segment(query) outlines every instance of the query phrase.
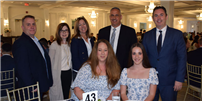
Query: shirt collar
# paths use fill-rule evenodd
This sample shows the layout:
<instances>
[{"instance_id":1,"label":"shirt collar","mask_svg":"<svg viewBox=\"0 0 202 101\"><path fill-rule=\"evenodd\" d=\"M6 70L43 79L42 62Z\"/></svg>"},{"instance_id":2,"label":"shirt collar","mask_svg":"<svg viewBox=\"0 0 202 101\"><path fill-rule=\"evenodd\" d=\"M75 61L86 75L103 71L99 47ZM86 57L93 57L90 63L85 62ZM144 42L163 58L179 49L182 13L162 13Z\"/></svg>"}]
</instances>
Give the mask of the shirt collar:
<instances>
[{"instance_id":1,"label":"shirt collar","mask_svg":"<svg viewBox=\"0 0 202 101\"><path fill-rule=\"evenodd\" d=\"M116 30L121 28L121 23L119 26L115 28ZM115 29L114 28L111 24L111 30Z\"/></svg>"},{"instance_id":2,"label":"shirt collar","mask_svg":"<svg viewBox=\"0 0 202 101\"><path fill-rule=\"evenodd\" d=\"M161 29L162 33L163 31L164 33L167 29L167 24L165 27ZM157 32L159 32L160 30L160 29L156 28Z\"/></svg>"}]
</instances>

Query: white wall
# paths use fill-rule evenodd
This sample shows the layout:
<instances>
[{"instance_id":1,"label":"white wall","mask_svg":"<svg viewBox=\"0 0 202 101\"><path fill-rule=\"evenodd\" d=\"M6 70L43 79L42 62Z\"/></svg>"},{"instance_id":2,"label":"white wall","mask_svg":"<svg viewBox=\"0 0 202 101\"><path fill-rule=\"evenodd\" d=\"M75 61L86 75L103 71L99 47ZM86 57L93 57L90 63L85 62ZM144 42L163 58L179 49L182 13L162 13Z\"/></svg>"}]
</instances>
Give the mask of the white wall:
<instances>
[{"instance_id":1,"label":"white wall","mask_svg":"<svg viewBox=\"0 0 202 101\"><path fill-rule=\"evenodd\" d=\"M57 8L45 10L41 8L36 7L18 6L9 6L8 9L9 26L12 30L12 36L16 36L21 35L20 23L15 22L15 19L20 19L24 16L26 15L26 11L28 11L27 15L28 14L33 15L36 17L37 21L37 33L36 35L39 39L43 37L49 40L49 36L51 35L55 35L56 30L57 26L63 18L70 27L71 28L72 24L72 19L76 19L78 17L83 16L87 19L91 29L91 32L95 34L94 35L95 37L99 30L100 29L106 26L110 25L109 12L110 11L107 11L95 10L96 13L99 13L96 19L91 19L89 15L92 11L92 9L83 8L79 7L68 7L60 9ZM149 14L136 14L130 15L122 14L122 23L129 26L133 28L138 32L140 31L140 26L139 26L141 22L146 23L147 25L146 31L148 31L155 27L155 25L152 20L152 22L147 21L149 16ZM174 21L174 28L181 30L183 32L189 32L193 30L197 31L202 32L202 22L195 19L186 18L175 18ZM181 28L179 27L179 23L177 22L181 19L184 21L183 26L185 27ZM2 13L1 18L1 25L5 25L3 23L4 17ZM45 20L49 19L49 26L45 26ZM97 26L93 26L91 23L92 20L94 20ZM5 28L1 26L1 33L3 33L3 28ZM74 29L70 29L72 34L74 33ZM134 27L134 23L137 23L137 27ZM194 24L194 28L190 27ZM149 28L150 23L151 24L151 28ZM1 7L1 12L2 10L2 5Z\"/></svg>"}]
</instances>

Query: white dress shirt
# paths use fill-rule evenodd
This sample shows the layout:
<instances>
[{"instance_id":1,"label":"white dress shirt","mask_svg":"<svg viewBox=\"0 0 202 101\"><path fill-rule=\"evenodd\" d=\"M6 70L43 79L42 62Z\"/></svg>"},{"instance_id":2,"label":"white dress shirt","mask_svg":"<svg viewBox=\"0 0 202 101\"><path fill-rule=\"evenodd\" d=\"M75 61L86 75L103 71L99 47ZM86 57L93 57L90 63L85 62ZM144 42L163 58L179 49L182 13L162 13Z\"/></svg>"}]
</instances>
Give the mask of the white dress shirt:
<instances>
[{"instance_id":1,"label":"white dress shirt","mask_svg":"<svg viewBox=\"0 0 202 101\"><path fill-rule=\"evenodd\" d=\"M120 36L121 23L119 26L114 29L116 29L115 34L114 45L113 49L115 54L116 54L118 44L119 34ZM109 39L111 42L111 39L114 27L112 26L111 25L110 35L110 39Z\"/></svg>"},{"instance_id":2,"label":"white dress shirt","mask_svg":"<svg viewBox=\"0 0 202 101\"><path fill-rule=\"evenodd\" d=\"M92 50L92 46L90 40L90 38L88 38L88 42L87 43L83 37L81 38L84 40L87 50L88 54L88 58L90 55Z\"/></svg>"},{"instance_id":3,"label":"white dress shirt","mask_svg":"<svg viewBox=\"0 0 202 101\"><path fill-rule=\"evenodd\" d=\"M162 33L162 44L161 44L163 48L163 45L166 33L167 29L167 24L165 27L161 29ZM156 29L156 47L158 43L158 38L160 34L159 30L160 31L157 27Z\"/></svg>"}]
</instances>

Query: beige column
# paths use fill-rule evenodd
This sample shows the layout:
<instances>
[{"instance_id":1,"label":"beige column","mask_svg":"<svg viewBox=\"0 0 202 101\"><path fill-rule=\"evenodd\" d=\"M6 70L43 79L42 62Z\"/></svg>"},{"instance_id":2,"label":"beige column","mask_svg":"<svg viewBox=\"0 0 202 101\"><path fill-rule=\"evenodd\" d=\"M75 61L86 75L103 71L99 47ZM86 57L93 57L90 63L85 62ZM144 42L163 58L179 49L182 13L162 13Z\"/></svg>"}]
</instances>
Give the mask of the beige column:
<instances>
[{"instance_id":1,"label":"beige column","mask_svg":"<svg viewBox=\"0 0 202 101\"><path fill-rule=\"evenodd\" d=\"M1 15L2 13L1 18L3 21L3 31L2 32L3 36L7 36L5 32L4 31L5 28L10 28L9 25L9 14L8 16L9 10L9 6L5 5L1 5L2 7L1 6L2 10L0 11L2 11Z\"/></svg>"},{"instance_id":2,"label":"beige column","mask_svg":"<svg viewBox=\"0 0 202 101\"><path fill-rule=\"evenodd\" d=\"M162 7L163 5L166 9L168 16L168 18L166 22L169 27L173 27L174 19L174 1L160 1Z\"/></svg>"},{"instance_id":3,"label":"beige column","mask_svg":"<svg viewBox=\"0 0 202 101\"><path fill-rule=\"evenodd\" d=\"M44 18L45 22L44 20L45 24L45 28L44 26L45 30L45 33L44 31L45 36L44 37L48 40L50 37L50 31L49 33L50 28L50 24L49 13L49 9L44 9Z\"/></svg>"}]
</instances>

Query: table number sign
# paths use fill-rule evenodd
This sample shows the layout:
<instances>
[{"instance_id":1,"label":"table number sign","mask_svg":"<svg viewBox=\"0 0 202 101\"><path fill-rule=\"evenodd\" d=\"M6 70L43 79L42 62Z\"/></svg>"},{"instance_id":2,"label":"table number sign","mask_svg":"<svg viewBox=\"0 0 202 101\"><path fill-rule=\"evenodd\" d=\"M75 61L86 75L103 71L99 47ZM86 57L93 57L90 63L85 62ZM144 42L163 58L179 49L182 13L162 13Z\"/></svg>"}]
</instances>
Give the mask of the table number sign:
<instances>
[{"instance_id":1,"label":"table number sign","mask_svg":"<svg viewBox=\"0 0 202 101\"><path fill-rule=\"evenodd\" d=\"M98 91L93 91L89 92L83 93L82 97L83 95L83 101L98 101Z\"/></svg>"}]
</instances>

